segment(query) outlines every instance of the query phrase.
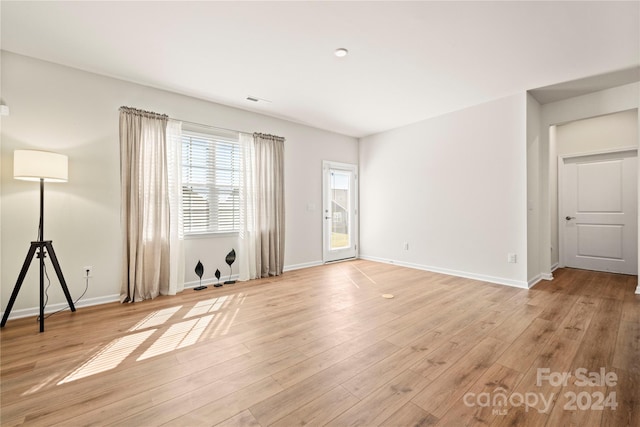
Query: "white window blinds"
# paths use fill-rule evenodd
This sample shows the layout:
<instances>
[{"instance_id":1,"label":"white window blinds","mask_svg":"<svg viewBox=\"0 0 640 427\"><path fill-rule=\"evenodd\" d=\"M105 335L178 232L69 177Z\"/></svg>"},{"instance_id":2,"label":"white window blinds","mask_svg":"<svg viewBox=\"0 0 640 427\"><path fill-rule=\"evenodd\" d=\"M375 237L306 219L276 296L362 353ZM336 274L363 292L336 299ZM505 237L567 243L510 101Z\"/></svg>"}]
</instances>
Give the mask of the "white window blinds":
<instances>
[{"instance_id":1,"label":"white window blinds","mask_svg":"<svg viewBox=\"0 0 640 427\"><path fill-rule=\"evenodd\" d=\"M240 148L237 135L229 136L184 130L182 134L182 161L184 231L186 235L239 231L240 226L239 209L240 161Z\"/></svg>"}]
</instances>

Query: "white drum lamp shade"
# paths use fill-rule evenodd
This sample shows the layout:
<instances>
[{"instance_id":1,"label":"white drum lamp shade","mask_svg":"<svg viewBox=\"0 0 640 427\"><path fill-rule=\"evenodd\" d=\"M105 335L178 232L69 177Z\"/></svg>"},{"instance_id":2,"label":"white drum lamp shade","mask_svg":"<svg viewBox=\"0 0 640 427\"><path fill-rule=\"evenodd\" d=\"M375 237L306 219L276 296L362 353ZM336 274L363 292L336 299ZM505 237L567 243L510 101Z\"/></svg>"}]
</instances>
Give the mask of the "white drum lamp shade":
<instances>
[{"instance_id":1,"label":"white drum lamp shade","mask_svg":"<svg viewBox=\"0 0 640 427\"><path fill-rule=\"evenodd\" d=\"M42 179L46 182L66 182L68 179L68 157L64 155L49 152L33 150L14 150L14 178L19 180L38 181Z\"/></svg>"}]
</instances>

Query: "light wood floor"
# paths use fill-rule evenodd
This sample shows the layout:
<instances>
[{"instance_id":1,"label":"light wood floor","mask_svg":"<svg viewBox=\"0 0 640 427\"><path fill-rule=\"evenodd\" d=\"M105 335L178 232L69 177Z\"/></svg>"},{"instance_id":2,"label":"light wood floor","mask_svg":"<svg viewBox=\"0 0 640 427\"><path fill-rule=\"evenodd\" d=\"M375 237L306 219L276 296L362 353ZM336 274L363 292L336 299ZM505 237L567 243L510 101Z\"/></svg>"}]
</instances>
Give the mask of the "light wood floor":
<instances>
[{"instance_id":1,"label":"light wood floor","mask_svg":"<svg viewBox=\"0 0 640 427\"><path fill-rule=\"evenodd\" d=\"M358 425L363 426L463 425L554 426L640 426L640 296L634 295L636 277L565 269L556 271L554 281L541 283L530 291L360 260L285 273L277 279L255 281L196 292L190 289L178 296L125 305L117 303L59 313L46 320L46 332L40 335L35 318L11 320L1 332L1 425L11 425L234 426ZM616 374L616 385L579 386L574 375L579 368ZM573 375L565 387L538 380L538 368L547 368L549 373L569 372ZM615 391L617 409L591 410L591 404ZM571 393L582 396L578 403L590 409L565 410ZM501 392L508 396L507 406L488 406ZM535 395L550 400L549 406L529 400L531 407L519 404ZM381 299L383 293L396 294L394 299Z\"/></svg>"}]
</instances>

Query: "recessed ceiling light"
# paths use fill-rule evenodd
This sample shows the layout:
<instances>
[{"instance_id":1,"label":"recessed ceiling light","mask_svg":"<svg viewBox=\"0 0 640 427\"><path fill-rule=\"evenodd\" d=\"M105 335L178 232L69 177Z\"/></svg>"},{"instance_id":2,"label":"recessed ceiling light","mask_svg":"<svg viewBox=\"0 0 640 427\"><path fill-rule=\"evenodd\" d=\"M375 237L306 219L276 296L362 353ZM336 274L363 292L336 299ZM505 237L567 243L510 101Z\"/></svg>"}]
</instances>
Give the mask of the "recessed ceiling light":
<instances>
[{"instance_id":1,"label":"recessed ceiling light","mask_svg":"<svg viewBox=\"0 0 640 427\"><path fill-rule=\"evenodd\" d=\"M334 51L335 56L339 57L343 57L347 56L348 52L349 51L345 48L339 48Z\"/></svg>"}]
</instances>

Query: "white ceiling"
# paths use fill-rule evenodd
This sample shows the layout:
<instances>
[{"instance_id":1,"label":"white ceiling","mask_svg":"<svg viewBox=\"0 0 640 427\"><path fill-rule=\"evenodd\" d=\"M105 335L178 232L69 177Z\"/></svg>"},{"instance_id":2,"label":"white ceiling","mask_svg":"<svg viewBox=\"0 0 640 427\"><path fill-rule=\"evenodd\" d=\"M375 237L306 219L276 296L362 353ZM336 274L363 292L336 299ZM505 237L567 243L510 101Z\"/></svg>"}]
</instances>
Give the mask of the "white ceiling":
<instances>
[{"instance_id":1,"label":"white ceiling","mask_svg":"<svg viewBox=\"0 0 640 427\"><path fill-rule=\"evenodd\" d=\"M523 91L639 66L640 62L640 2L187 2L19 2L1 1L1 49L298 122L352 136L364 136ZM337 59L332 52L339 47L349 48L349 56ZM273 101L253 103L245 99L249 95Z\"/></svg>"}]
</instances>

